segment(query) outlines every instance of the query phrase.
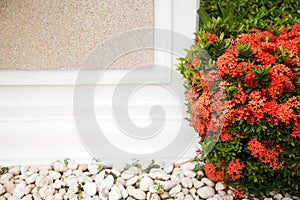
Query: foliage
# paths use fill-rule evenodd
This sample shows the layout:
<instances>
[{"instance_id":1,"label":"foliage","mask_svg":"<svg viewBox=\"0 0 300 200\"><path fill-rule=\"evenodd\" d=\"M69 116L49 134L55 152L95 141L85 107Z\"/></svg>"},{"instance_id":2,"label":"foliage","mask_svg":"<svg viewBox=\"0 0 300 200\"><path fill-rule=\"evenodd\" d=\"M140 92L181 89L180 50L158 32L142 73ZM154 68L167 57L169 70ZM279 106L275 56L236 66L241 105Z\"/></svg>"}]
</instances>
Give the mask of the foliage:
<instances>
[{"instance_id":1,"label":"foliage","mask_svg":"<svg viewBox=\"0 0 300 200\"><path fill-rule=\"evenodd\" d=\"M188 103L188 109L190 113L190 123L202 138L209 137L215 138L215 144L201 143L204 149L211 147L210 151L205 152L207 163L205 167L206 176L215 181L222 181L236 188L235 194L241 197L243 193L251 193L260 195L267 194L271 191L286 192L293 194L298 194L300 185L300 123L299 119L300 111L300 78L299 74L300 58L300 23L292 26L282 27L270 27L268 31L264 30L253 29L251 33L240 34L233 38L226 39L223 34L206 33L200 30L197 34L197 41L189 48L186 58L181 58L178 68L186 80L186 96ZM209 54L215 50L218 51L211 60L203 49L207 50ZM223 44L222 48L217 46Z\"/></svg>"},{"instance_id":2,"label":"foliage","mask_svg":"<svg viewBox=\"0 0 300 200\"><path fill-rule=\"evenodd\" d=\"M284 26L288 27L297 23L300 23L300 10L298 9L300 6L300 1L296 0L283 0L279 1L259 0L201 0L200 3L201 5L198 11L199 17L199 31L196 35L196 39L203 40L203 35L210 33L215 35L219 38L233 38L242 33L249 33L254 29L266 30L271 27L274 34L280 34L281 30L280 27ZM211 56L214 60L220 55L225 52L226 48L228 47L224 40L221 40L215 44L209 44L209 49L203 46L204 49L208 50ZM216 51L210 50L215 49Z\"/></svg>"}]
</instances>

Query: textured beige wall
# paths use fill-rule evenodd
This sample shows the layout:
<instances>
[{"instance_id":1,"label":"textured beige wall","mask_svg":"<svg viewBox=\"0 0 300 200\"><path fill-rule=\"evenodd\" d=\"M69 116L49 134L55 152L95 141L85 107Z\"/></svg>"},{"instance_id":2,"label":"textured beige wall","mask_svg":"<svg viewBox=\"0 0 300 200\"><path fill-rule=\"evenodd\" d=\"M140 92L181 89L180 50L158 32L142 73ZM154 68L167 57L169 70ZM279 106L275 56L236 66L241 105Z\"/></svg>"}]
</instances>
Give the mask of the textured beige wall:
<instances>
[{"instance_id":1,"label":"textured beige wall","mask_svg":"<svg viewBox=\"0 0 300 200\"><path fill-rule=\"evenodd\" d=\"M94 48L102 41L118 33L135 28L146 27L153 27L154 16L153 15L154 9L153 0L48 0L0 0L0 69L23 70L49 70L78 69L80 65ZM113 64L112 68L130 68L140 64L152 63L153 57L153 52L144 50L126 55Z\"/></svg>"}]
</instances>

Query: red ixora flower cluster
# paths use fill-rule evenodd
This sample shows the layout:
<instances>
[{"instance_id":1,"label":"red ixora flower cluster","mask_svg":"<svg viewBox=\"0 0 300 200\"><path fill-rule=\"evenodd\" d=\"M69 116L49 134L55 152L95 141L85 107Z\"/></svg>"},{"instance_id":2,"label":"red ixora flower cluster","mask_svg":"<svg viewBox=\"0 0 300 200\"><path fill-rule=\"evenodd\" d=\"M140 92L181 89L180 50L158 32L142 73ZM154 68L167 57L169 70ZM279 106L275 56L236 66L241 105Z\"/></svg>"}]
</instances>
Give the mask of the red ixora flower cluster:
<instances>
[{"instance_id":1,"label":"red ixora flower cluster","mask_svg":"<svg viewBox=\"0 0 300 200\"><path fill-rule=\"evenodd\" d=\"M243 163L240 163L239 159L235 159L231 161L230 161L229 165L227 169L227 173L231 176L231 179L235 180L240 178L241 174L241 170L245 167Z\"/></svg>"},{"instance_id":2,"label":"red ixora flower cluster","mask_svg":"<svg viewBox=\"0 0 300 200\"><path fill-rule=\"evenodd\" d=\"M252 154L255 158L259 158L263 163L269 163L270 167L274 170L279 169L284 163L284 161L283 161L278 164L278 157L279 153L274 150L268 150L259 142L255 139L251 139L248 144L248 148L251 152Z\"/></svg>"},{"instance_id":3,"label":"red ixora flower cluster","mask_svg":"<svg viewBox=\"0 0 300 200\"><path fill-rule=\"evenodd\" d=\"M208 178L213 181L222 181L225 176L224 172L216 170L216 169L213 163L206 163L205 167L205 171Z\"/></svg>"}]
</instances>

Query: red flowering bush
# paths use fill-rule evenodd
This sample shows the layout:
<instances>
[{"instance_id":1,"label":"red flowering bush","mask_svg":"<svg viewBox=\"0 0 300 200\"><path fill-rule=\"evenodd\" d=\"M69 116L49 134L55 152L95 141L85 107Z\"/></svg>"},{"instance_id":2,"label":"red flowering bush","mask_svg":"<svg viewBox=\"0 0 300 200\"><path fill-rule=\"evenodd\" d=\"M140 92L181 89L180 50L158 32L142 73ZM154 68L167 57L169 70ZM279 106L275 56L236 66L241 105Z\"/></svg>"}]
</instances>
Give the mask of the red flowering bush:
<instances>
[{"instance_id":1,"label":"red flowering bush","mask_svg":"<svg viewBox=\"0 0 300 200\"><path fill-rule=\"evenodd\" d=\"M209 179L216 181L222 181L236 188L235 194L241 197L243 193L265 194L271 191L286 192L293 194L299 194L300 182L300 88L300 23L290 27L269 31L255 30L251 33L238 35L235 39L227 39L210 33L198 34L195 42L188 51L186 58L182 58L178 68L186 80L188 108L190 115L190 124L200 136L207 162L204 169ZM202 47L209 48L217 44L222 44L225 49L220 56L216 56L215 61L208 59Z\"/></svg>"}]
</instances>

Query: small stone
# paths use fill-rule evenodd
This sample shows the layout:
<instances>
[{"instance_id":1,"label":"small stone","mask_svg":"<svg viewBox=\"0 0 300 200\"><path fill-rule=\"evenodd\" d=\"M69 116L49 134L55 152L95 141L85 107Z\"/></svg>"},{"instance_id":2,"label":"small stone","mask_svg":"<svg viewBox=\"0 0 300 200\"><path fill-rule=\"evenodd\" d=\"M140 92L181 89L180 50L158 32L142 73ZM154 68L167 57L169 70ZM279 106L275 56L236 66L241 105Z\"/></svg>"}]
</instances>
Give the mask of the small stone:
<instances>
[{"instance_id":1,"label":"small stone","mask_svg":"<svg viewBox=\"0 0 300 200\"><path fill-rule=\"evenodd\" d=\"M125 186L126 182L126 180L124 178L120 177L118 177L116 181L116 185L120 185Z\"/></svg>"},{"instance_id":2,"label":"small stone","mask_svg":"<svg viewBox=\"0 0 300 200\"><path fill-rule=\"evenodd\" d=\"M73 172L71 171L73 170L68 170L65 172L63 172L63 176L66 177L67 177L71 176Z\"/></svg>"},{"instance_id":3,"label":"small stone","mask_svg":"<svg viewBox=\"0 0 300 200\"><path fill-rule=\"evenodd\" d=\"M164 169L164 173L165 171L168 175L169 174L173 171L174 167L174 165L173 164L169 164L169 165L164 166L163 171Z\"/></svg>"},{"instance_id":4,"label":"small stone","mask_svg":"<svg viewBox=\"0 0 300 200\"><path fill-rule=\"evenodd\" d=\"M100 170L99 165L97 164L89 164L88 167L88 171L92 174L97 174Z\"/></svg>"},{"instance_id":5,"label":"small stone","mask_svg":"<svg viewBox=\"0 0 300 200\"><path fill-rule=\"evenodd\" d=\"M214 196L215 194L215 190L213 188L208 186L204 186L197 190L197 194L200 195L198 196L204 199L207 199Z\"/></svg>"},{"instance_id":6,"label":"small stone","mask_svg":"<svg viewBox=\"0 0 300 200\"><path fill-rule=\"evenodd\" d=\"M49 196L54 194L55 190L53 186L46 186L42 187L39 191L40 198L41 197L44 199Z\"/></svg>"},{"instance_id":7,"label":"small stone","mask_svg":"<svg viewBox=\"0 0 300 200\"><path fill-rule=\"evenodd\" d=\"M26 173L29 168L30 167L26 165L22 165L20 171L21 169L21 174L26 174Z\"/></svg>"},{"instance_id":8,"label":"small stone","mask_svg":"<svg viewBox=\"0 0 300 200\"><path fill-rule=\"evenodd\" d=\"M39 175L47 176L48 175L50 170L51 170L52 167L48 165L44 166L41 166L39 170Z\"/></svg>"},{"instance_id":9,"label":"small stone","mask_svg":"<svg viewBox=\"0 0 300 200\"><path fill-rule=\"evenodd\" d=\"M185 188L192 188L193 187L193 183L191 179L189 178L183 178L181 181L182 186Z\"/></svg>"},{"instance_id":10,"label":"small stone","mask_svg":"<svg viewBox=\"0 0 300 200\"><path fill-rule=\"evenodd\" d=\"M141 179L140 184L140 189L144 191L148 191L150 186L154 185L154 183L152 179L148 177L145 177Z\"/></svg>"},{"instance_id":11,"label":"small stone","mask_svg":"<svg viewBox=\"0 0 300 200\"><path fill-rule=\"evenodd\" d=\"M224 195L223 197L222 195L222 200L233 200L234 199L232 195Z\"/></svg>"},{"instance_id":12,"label":"small stone","mask_svg":"<svg viewBox=\"0 0 300 200\"><path fill-rule=\"evenodd\" d=\"M35 182L37 177L39 176L38 173L35 173L25 179L26 183L29 184L34 183Z\"/></svg>"},{"instance_id":13,"label":"small stone","mask_svg":"<svg viewBox=\"0 0 300 200\"><path fill-rule=\"evenodd\" d=\"M264 198L264 200L273 200L273 198Z\"/></svg>"},{"instance_id":14,"label":"small stone","mask_svg":"<svg viewBox=\"0 0 300 200\"><path fill-rule=\"evenodd\" d=\"M128 170L126 170L121 174L122 175L120 176L126 180L131 178L135 176L136 175L138 174Z\"/></svg>"},{"instance_id":15,"label":"small stone","mask_svg":"<svg viewBox=\"0 0 300 200\"><path fill-rule=\"evenodd\" d=\"M215 190L220 191L220 190L224 190L226 188L224 184L221 182L217 182L215 186Z\"/></svg>"},{"instance_id":16,"label":"small stone","mask_svg":"<svg viewBox=\"0 0 300 200\"><path fill-rule=\"evenodd\" d=\"M60 172L66 172L67 170L67 166L66 168L65 164L62 163L57 161L58 162L55 162L53 167L55 171Z\"/></svg>"},{"instance_id":17,"label":"small stone","mask_svg":"<svg viewBox=\"0 0 300 200\"><path fill-rule=\"evenodd\" d=\"M72 160L68 160L67 168L71 170L74 170L78 168L78 165L76 161Z\"/></svg>"},{"instance_id":18,"label":"small stone","mask_svg":"<svg viewBox=\"0 0 300 200\"><path fill-rule=\"evenodd\" d=\"M191 188L190 191L191 196L192 195L196 195L196 191L197 192L195 188Z\"/></svg>"},{"instance_id":19,"label":"small stone","mask_svg":"<svg viewBox=\"0 0 300 200\"><path fill-rule=\"evenodd\" d=\"M175 180L167 181L166 180L163 184L165 192L166 191L168 191L180 183L180 179Z\"/></svg>"},{"instance_id":20,"label":"small stone","mask_svg":"<svg viewBox=\"0 0 300 200\"><path fill-rule=\"evenodd\" d=\"M37 166L31 166L25 174L28 176L32 176L31 175L38 172L39 170Z\"/></svg>"},{"instance_id":21,"label":"small stone","mask_svg":"<svg viewBox=\"0 0 300 200\"><path fill-rule=\"evenodd\" d=\"M293 199L289 197L285 197L281 200L293 200Z\"/></svg>"},{"instance_id":22,"label":"small stone","mask_svg":"<svg viewBox=\"0 0 300 200\"><path fill-rule=\"evenodd\" d=\"M96 194L97 187L95 183L87 182L86 182L83 187L83 190L88 194L86 195L92 196Z\"/></svg>"},{"instance_id":23,"label":"small stone","mask_svg":"<svg viewBox=\"0 0 300 200\"><path fill-rule=\"evenodd\" d=\"M87 164L81 164L78 166L78 170L79 170L83 172L87 170Z\"/></svg>"},{"instance_id":24,"label":"small stone","mask_svg":"<svg viewBox=\"0 0 300 200\"><path fill-rule=\"evenodd\" d=\"M148 190L149 190L150 193L158 193L157 186L158 185L151 185Z\"/></svg>"},{"instance_id":25,"label":"small stone","mask_svg":"<svg viewBox=\"0 0 300 200\"><path fill-rule=\"evenodd\" d=\"M148 193L149 194L149 198L148 196L147 199L152 200L160 200L160 198L158 194L154 194Z\"/></svg>"},{"instance_id":26,"label":"small stone","mask_svg":"<svg viewBox=\"0 0 300 200\"><path fill-rule=\"evenodd\" d=\"M169 191L169 193L171 197L175 197L176 194L180 192L182 188L181 185L178 185L174 187Z\"/></svg>"},{"instance_id":27,"label":"small stone","mask_svg":"<svg viewBox=\"0 0 300 200\"><path fill-rule=\"evenodd\" d=\"M221 197L226 195L226 192L222 190L218 190L220 191L217 191L219 196L221 196Z\"/></svg>"},{"instance_id":28,"label":"small stone","mask_svg":"<svg viewBox=\"0 0 300 200\"><path fill-rule=\"evenodd\" d=\"M184 196L186 196L181 192L180 192L176 194L174 198L177 200L184 200Z\"/></svg>"},{"instance_id":29,"label":"small stone","mask_svg":"<svg viewBox=\"0 0 300 200\"><path fill-rule=\"evenodd\" d=\"M151 169L149 173L149 177L153 179L166 180L168 180L170 177L171 176L164 171L160 169L152 168L154 169Z\"/></svg>"},{"instance_id":30,"label":"small stone","mask_svg":"<svg viewBox=\"0 0 300 200\"><path fill-rule=\"evenodd\" d=\"M21 171L21 168L19 167L14 167L10 169L9 168L9 173L15 176L18 175L20 175Z\"/></svg>"},{"instance_id":31,"label":"small stone","mask_svg":"<svg viewBox=\"0 0 300 200\"><path fill-rule=\"evenodd\" d=\"M31 194L30 193L33 189L35 186L34 184L30 184L32 185L27 185L25 189L25 195Z\"/></svg>"},{"instance_id":32,"label":"small stone","mask_svg":"<svg viewBox=\"0 0 300 200\"><path fill-rule=\"evenodd\" d=\"M38 187L44 187L44 186L48 185L49 181L49 179L45 176L38 176L35 181L35 185Z\"/></svg>"},{"instance_id":33,"label":"small stone","mask_svg":"<svg viewBox=\"0 0 300 200\"><path fill-rule=\"evenodd\" d=\"M191 196L193 195L189 195L189 194L185 196L184 200L193 200L195 199Z\"/></svg>"},{"instance_id":34,"label":"small stone","mask_svg":"<svg viewBox=\"0 0 300 200\"><path fill-rule=\"evenodd\" d=\"M227 189L227 194L229 195L234 196L234 194L233 190L229 189L228 191Z\"/></svg>"},{"instance_id":35,"label":"small stone","mask_svg":"<svg viewBox=\"0 0 300 200\"><path fill-rule=\"evenodd\" d=\"M185 188L182 188L182 192L186 195L189 194L189 189Z\"/></svg>"},{"instance_id":36,"label":"small stone","mask_svg":"<svg viewBox=\"0 0 300 200\"><path fill-rule=\"evenodd\" d=\"M183 174L185 177L192 178L196 177L196 172L195 172L191 170L185 169L187 170L183 170Z\"/></svg>"},{"instance_id":37,"label":"small stone","mask_svg":"<svg viewBox=\"0 0 300 200\"><path fill-rule=\"evenodd\" d=\"M13 192L13 196L19 198L20 198L25 195L26 185L26 183L24 182L19 182L21 183L17 184Z\"/></svg>"},{"instance_id":38,"label":"small stone","mask_svg":"<svg viewBox=\"0 0 300 200\"><path fill-rule=\"evenodd\" d=\"M204 177L205 174L204 173L202 170L200 170L196 173L198 178L200 178Z\"/></svg>"},{"instance_id":39,"label":"small stone","mask_svg":"<svg viewBox=\"0 0 300 200\"><path fill-rule=\"evenodd\" d=\"M27 195L23 197L22 200L32 200L32 195Z\"/></svg>"},{"instance_id":40,"label":"small stone","mask_svg":"<svg viewBox=\"0 0 300 200\"><path fill-rule=\"evenodd\" d=\"M51 171L50 170L49 175L53 180L59 179L61 176L61 174L59 172L55 171Z\"/></svg>"},{"instance_id":41,"label":"small stone","mask_svg":"<svg viewBox=\"0 0 300 200\"><path fill-rule=\"evenodd\" d=\"M113 170L112 168L110 172L112 173L117 177L119 177L121 173L120 174L120 170L113 168Z\"/></svg>"},{"instance_id":42,"label":"small stone","mask_svg":"<svg viewBox=\"0 0 300 200\"><path fill-rule=\"evenodd\" d=\"M208 186L210 187L214 187L215 186L214 182L209 179L205 177L206 178L202 178L201 181L202 182Z\"/></svg>"},{"instance_id":43,"label":"small stone","mask_svg":"<svg viewBox=\"0 0 300 200\"><path fill-rule=\"evenodd\" d=\"M170 197L169 193L168 192L164 192L160 195L162 199L166 199Z\"/></svg>"},{"instance_id":44,"label":"small stone","mask_svg":"<svg viewBox=\"0 0 300 200\"><path fill-rule=\"evenodd\" d=\"M128 186L126 189L128 193L128 195L132 196L132 193L135 188L132 186Z\"/></svg>"},{"instance_id":45,"label":"small stone","mask_svg":"<svg viewBox=\"0 0 300 200\"><path fill-rule=\"evenodd\" d=\"M118 200L122 198L122 195L120 190L118 186L113 186L111 189L110 193L109 191L109 199L112 200Z\"/></svg>"},{"instance_id":46,"label":"small stone","mask_svg":"<svg viewBox=\"0 0 300 200\"><path fill-rule=\"evenodd\" d=\"M281 194L277 194L273 196L273 199L277 200L281 200L283 197L283 195Z\"/></svg>"},{"instance_id":47,"label":"small stone","mask_svg":"<svg viewBox=\"0 0 300 200\"><path fill-rule=\"evenodd\" d=\"M125 186L126 184L126 187L130 185L134 185L139 179L139 177L137 176L135 176L127 180Z\"/></svg>"},{"instance_id":48,"label":"small stone","mask_svg":"<svg viewBox=\"0 0 300 200\"><path fill-rule=\"evenodd\" d=\"M194 181L194 187L197 189L201 188L204 184L204 183L200 181L196 181L195 183Z\"/></svg>"},{"instance_id":49,"label":"small stone","mask_svg":"<svg viewBox=\"0 0 300 200\"><path fill-rule=\"evenodd\" d=\"M3 184L8 181L10 181L13 177L13 175L9 173L7 173L3 175L0 177L0 183Z\"/></svg>"},{"instance_id":50,"label":"small stone","mask_svg":"<svg viewBox=\"0 0 300 200\"><path fill-rule=\"evenodd\" d=\"M61 180L58 179L54 181L53 185L55 189L60 189L62 187L63 183Z\"/></svg>"},{"instance_id":51,"label":"small stone","mask_svg":"<svg viewBox=\"0 0 300 200\"><path fill-rule=\"evenodd\" d=\"M15 187L14 183L10 181L8 181L4 183L4 187L7 193L11 194L12 195L14 191Z\"/></svg>"},{"instance_id":52,"label":"small stone","mask_svg":"<svg viewBox=\"0 0 300 200\"><path fill-rule=\"evenodd\" d=\"M146 199L146 193L140 189L133 189L132 192L132 196L137 199L142 200Z\"/></svg>"},{"instance_id":53,"label":"small stone","mask_svg":"<svg viewBox=\"0 0 300 200\"><path fill-rule=\"evenodd\" d=\"M106 189L110 190L112 187L114 183L114 177L112 175L108 175L102 182L100 186L100 191L104 190L102 189Z\"/></svg>"},{"instance_id":54,"label":"small stone","mask_svg":"<svg viewBox=\"0 0 300 200\"><path fill-rule=\"evenodd\" d=\"M124 186L122 185L118 185L119 188L121 192L122 196L124 199L128 197L128 193Z\"/></svg>"},{"instance_id":55,"label":"small stone","mask_svg":"<svg viewBox=\"0 0 300 200\"><path fill-rule=\"evenodd\" d=\"M5 193L5 189L3 185L0 185L0 195L4 194Z\"/></svg>"},{"instance_id":56,"label":"small stone","mask_svg":"<svg viewBox=\"0 0 300 200\"><path fill-rule=\"evenodd\" d=\"M63 198L62 194L58 193L57 192L54 196L54 200L63 200Z\"/></svg>"}]
</instances>

